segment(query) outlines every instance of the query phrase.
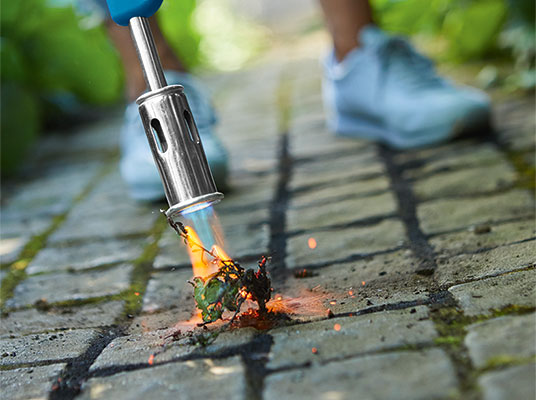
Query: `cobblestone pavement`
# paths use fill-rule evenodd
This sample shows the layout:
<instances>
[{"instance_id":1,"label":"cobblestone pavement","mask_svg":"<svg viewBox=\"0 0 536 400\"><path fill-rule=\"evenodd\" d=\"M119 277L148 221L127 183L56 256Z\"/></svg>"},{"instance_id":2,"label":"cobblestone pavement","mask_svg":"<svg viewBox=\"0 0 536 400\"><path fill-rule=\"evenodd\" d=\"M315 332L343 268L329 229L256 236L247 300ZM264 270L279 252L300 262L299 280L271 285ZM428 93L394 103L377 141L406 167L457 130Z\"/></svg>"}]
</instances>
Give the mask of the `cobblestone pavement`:
<instances>
[{"instance_id":1,"label":"cobblestone pavement","mask_svg":"<svg viewBox=\"0 0 536 400\"><path fill-rule=\"evenodd\" d=\"M272 329L237 328L223 333L206 348L178 344L165 337L176 323L190 318L194 309L191 287L185 282L192 275L185 250L158 212L160 205L140 205L129 199L117 170L119 115L80 130L75 134L46 136L15 182L3 184L2 223L2 321L0 329L1 398L100 399L166 398L329 399L534 399L535 333L534 113L533 99L507 99L496 103L497 133L416 151L396 152L366 142L333 138L325 129L320 94L320 71L316 59L296 55L287 63L267 63L241 72L209 78L221 116L221 133L232 157L232 190L217 208L225 232L228 252L242 263L254 265L259 256L268 253L277 298L293 310L290 321Z\"/></svg>"}]
</instances>

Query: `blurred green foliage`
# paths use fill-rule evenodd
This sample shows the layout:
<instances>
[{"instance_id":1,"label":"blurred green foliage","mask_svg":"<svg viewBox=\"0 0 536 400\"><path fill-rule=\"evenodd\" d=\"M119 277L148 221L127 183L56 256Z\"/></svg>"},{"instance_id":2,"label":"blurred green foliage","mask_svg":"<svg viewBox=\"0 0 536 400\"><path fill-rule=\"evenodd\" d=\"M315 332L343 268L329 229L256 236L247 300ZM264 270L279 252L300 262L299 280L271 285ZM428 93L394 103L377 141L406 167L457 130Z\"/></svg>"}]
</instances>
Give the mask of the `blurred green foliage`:
<instances>
[{"instance_id":1,"label":"blurred green foliage","mask_svg":"<svg viewBox=\"0 0 536 400\"><path fill-rule=\"evenodd\" d=\"M535 0L371 0L376 20L385 30L409 35L416 34L425 34L446 42L446 51L442 52L442 59L459 62L496 57L511 58L514 62L514 71L505 81L509 89L534 89L536 76L534 62L536 45L535 40ZM490 66L488 72L494 68Z\"/></svg>"},{"instance_id":2,"label":"blurred green foliage","mask_svg":"<svg viewBox=\"0 0 536 400\"><path fill-rule=\"evenodd\" d=\"M110 104L118 99L122 82L122 73L118 58L110 44L103 28L99 26L85 26L81 17L77 16L70 5L53 7L44 0L0 1L0 23L1 28L0 51L1 73L1 135L2 139L1 154L2 175L11 172L15 167L17 162L35 137L45 116L43 110L53 110L50 104L55 99L60 99L64 104L73 103L73 99L92 104Z\"/></svg>"}]
</instances>

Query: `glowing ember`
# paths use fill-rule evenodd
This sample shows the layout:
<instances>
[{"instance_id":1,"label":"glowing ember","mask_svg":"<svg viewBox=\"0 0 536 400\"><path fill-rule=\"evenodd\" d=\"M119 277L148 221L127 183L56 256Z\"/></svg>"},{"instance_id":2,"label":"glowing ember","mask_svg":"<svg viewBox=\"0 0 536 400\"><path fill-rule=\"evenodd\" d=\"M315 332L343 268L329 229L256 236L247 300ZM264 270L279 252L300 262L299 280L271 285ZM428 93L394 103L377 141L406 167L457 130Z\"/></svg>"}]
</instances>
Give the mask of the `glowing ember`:
<instances>
[{"instance_id":1,"label":"glowing ember","mask_svg":"<svg viewBox=\"0 0 536 400\"><path fill-rule=\"evenodd\" d=\"M139 296L141 294L138 292L134 292L135 296Z\"/></svg>"},{"instance_id":2,"label":"glowing ember","mask_svg":"<svg viewBox=\"0 0 536 400\"><path fill-rule=\"evenodd\" d=\"M314 346L311 350L313 354L317 354L318 352L317 348L315 347Z\"/></svg>"},{"instance_id":3,"label":"glowing ember","mask_svg":"<svg viewBox=\"0 0 536 400\"><path fill-rule=\"evenodd\" d=\"M335 324L333 328L335 331L340 331L341 329L341 325L339 324Z\"/></svg>"},{"instance_id":4,"label":"glowing ember","mask_svg":"<svg viewBox=\"0 0 536 400\"><path fill-rule=\"evenodd\" d=\"M332 305L333 305L337 304L336 300L332 300L328 303Z\"/></svg>"},{"instance_id":5,"label":"glowing ember","mask_svg":"<svg viewBox=\"0 0 536 400\"><path fill-rule=\"evenodd\" d=\"M154 356L155 358L154 354L151 354L148 360L148 364L151 365L153 365L154 361Z\"/></svg>"},{"instance_id":6,"label":"glowing ember","mask_svg":"<svg viewBox=\"0 0 536 400\"><path fill-rule=\"evenodd\" d=\"M277 296L276 299L277 301L281 301L282 300L282 296Z\"/></svg>"},{"instance_id":7,"label":"glowing ember","mask_svg":"<svg viewBox=\"0 0 536 400\"><path fill-rule=\"evenodd\" d=\"M347 293L351 296L355 295L353 294L355 293L351 290Z\"/></svg>"},{"instance_id":8,"label":"glowing ember","mask_svg":"<svg viewBox=\"0 0 536 400\"><path fill-rule=\"evenodd\" d=\"M311 237L308 240L308 245L310 249L315 249L317 247L317 243L315 239Z\"/></svg>"},{"instance_id":9,"label":"glowing ember","mask_svg":"<svg viewBox=\"0 0 536 400\"><path fill-rule=\"evenodd\" d=\"M362 281L362 286L365 286L366 282L364 281Z\"/></svg>"}]
</instances>

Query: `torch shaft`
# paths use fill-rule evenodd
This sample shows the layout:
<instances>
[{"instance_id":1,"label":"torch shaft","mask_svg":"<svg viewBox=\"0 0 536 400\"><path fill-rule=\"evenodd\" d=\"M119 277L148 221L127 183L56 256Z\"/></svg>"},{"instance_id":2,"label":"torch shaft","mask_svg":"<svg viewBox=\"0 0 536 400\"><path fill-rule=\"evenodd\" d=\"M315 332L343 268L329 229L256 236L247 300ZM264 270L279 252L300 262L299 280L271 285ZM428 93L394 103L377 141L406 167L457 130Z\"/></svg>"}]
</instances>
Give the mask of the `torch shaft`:
<instances>
[{"instance_id":1,"label":"torch shaft","mask_svg":"<svg viewBox=\"0 0 536 400\"><path fill-rule=\"evenodd\" d=\"M157 50L149 24L148 19L144 17L133 17L129 23L130 31L137 51L145 78L150 90L153 91L167 86L159 56Z\"/></svg>"}]
</instances>

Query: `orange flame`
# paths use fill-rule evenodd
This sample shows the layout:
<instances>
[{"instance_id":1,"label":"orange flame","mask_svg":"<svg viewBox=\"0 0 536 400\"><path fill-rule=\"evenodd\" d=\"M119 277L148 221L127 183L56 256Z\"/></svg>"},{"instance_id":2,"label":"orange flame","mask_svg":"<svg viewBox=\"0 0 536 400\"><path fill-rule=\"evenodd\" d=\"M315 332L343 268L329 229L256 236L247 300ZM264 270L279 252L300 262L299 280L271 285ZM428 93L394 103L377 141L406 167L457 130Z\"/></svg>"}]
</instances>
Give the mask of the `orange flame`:
<instances>
[{"instance_id":1,"label":"orange flame","mask_svg":"<svg viewBox=\"0 0 536 400\"><path fill-rule=\"evenodd\" d=\"M206 277L213 273L217 271L217 267L212 264L210 259L210 255L206 254L203 250L203 244L195 231L192 227L186 226L185 228L187 232L187 244L188 252L192 265L193 272L193 276Z\"/></svg>"}]
</instances>

